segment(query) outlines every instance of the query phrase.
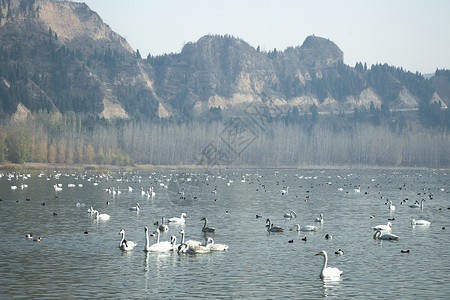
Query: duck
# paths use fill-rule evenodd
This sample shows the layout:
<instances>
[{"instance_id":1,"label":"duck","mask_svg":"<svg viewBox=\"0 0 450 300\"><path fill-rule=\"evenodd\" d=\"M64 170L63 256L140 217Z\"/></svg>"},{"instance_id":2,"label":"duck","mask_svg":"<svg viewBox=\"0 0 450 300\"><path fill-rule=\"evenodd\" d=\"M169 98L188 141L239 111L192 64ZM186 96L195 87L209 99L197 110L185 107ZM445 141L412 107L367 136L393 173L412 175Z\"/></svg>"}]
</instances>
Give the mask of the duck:
<instances>
[{"instance_id":1,"label":"duck","mask_svg":"<svg viewBox=\"0 0 450 300\"><path fill-rule=\"evenodd\" d=\"M34 238L33 241L37 242L41 242L42 240L42 238L40 237L36 238Z\"/></svg>"},{"instance_id":2,"label":"duck","mask_svg":"<svg viewBox=\"0 0 450 300\"><path fill-rule=\"evenodd\" d=\"M137 244L136 242L132 241L127 241L125 238L125 233L124 229L121 229L119 233L120 234L122 234L122 238L119 244L119 246L120 250L125 251L129 251L133 250L133 249Z\"/></svg>"},{"instance_id":3,"label":"duck","mask_svg":"<svg viewBox=\"0 0 450 300\"><path fill-rule=\"evenodd\" d=\"M399 236L395 235L396 234L386 233L382 233L381 230L377 230L375 234L373 236L374 239L389 240L399 240Z\"/></svg>"},{"instance_id":4,"label":"duck","mask_svg":"<svg viewBox=\"0 0 450 300\"><path fill-rule=\"evenodd\" d=\"M325 237L325 239L331 239L334 237L332 235L328 234L326 234Z\"/></svg>"},{"instance_id":5,"label":"duck","mask_svg":"<svg viewBox=\"0 0 450 300\"><path fill-rule=\"evenodd\" d=\"M315 220L315 222L323 223L324 220L323 215L324 214L320 213L319 218L318 216Z\"/></svg>"},{"instance_id":6,"label":"duck","mask_svg":"<svg viewBox=\"0 0 450 300\"><path fill-rule=\"evenodd\" d=\"M26 234L26 238L31 239L33 239L33 233L28 233L30 234Z\"/></svg>"},{"instance_id":7,"label":"duck","mask_svg":"<svg viewBox=\"0 0 450 300\"><path fill-rule=\"evenodd\" d=\"M343 271L342 271L337 268L333 267L329 267L327 266L328 260L327 252L323 250L318 253L314 255L320 255L324 257L324 261L320 274L320 278L339 277L343 274Z\"/></svg>"},{"instance_id":8,"label":"duck","mask_svg":"<svg viewBox=\"0 0 450 300\"><path fill-rule=\"evenodd\" d=\"M338 255L343 255L344 253L345 252L341 249L338 250L334 253Z\"/></svg>"},{"instance_id":9,"label":"duck","mask_svg":"<svg viewBox=\"0 0 450 300\"><path fill-rule=\"evenodd\" d=\"M420 225L427 226L431 225L431 222L430 222L426 220L418 220L412 219L411 225Z\"/></svg>"},{"instance_id":10,"label":"duck","mask_svg":"<svg viewBox=\"0 0 450 300\"><path fill-rule=\"evenodd\" d=\"M301 226L298 224L296 224L295 227L296 227L296 231L317 231L318 228L315 226L311 225Z\"/></svg>"},{"instance_id":11,"label":"duck","mask_svg":"<svg viewBox=\"0 0 450 300\"><path fill-rule=\"evenodd\" d=\"M285 213L284 216L284 218L288 218L293 219L291 218L296 218L297 216L296 212L292 210L293 211L288 212L290 213Z\"/></svg>"},{"instance_id":12,"label":"duck","mask_svg":"<svg viewBox=\"0 0 450 300\"><path fill-rule=\"evenodd\" d=\"M168 222L179 223L184 224L185 222L185 218L187 217L186 213L182 213L180 218L176 217L169 218L168 221Z\"/></svg>"},{"instance_id":13,"label":"duck","mask_svg":"<svg viewBox=\"0 0 450 300\"><path fill-rule=\"evenodd\" d=\"M392 229L392 223L390 222L388 222L387 225L378 225L371 228L374 230L379 230L386 231L390 232Z\"/></svg>"},{"instance_id":14,"label":"duck","mask_svg":"<svg viewBox=\"0 0 450 300\"><path fill-rule=\"evenodd\" d=\"M206 232L215 233L216 231L217 230L213 227L209 227L207 226L208 220L206 217L202 217L204 218L200 219L205 221L204 225L202 229L202 232L208 233Z\"/></svg>"},{"instance_id":15,"label":"duck","mask_svg":"<svg viewBox=\"0 0 450 300\"><path fill-rule=\"evenodd\" d=\"M210 251L224 251L228 250L229 246L224 244L215 244L215 243L213 239L214 238L208 237L206 245L208 247L212 250Z\"/></svg>"},{"instance_id":16,"label":"duck","mask_svg":"<svg viewBox=\"0 0 450 300\"><path fill-rule=\"evenodd\" d=\"M136 206L132 207L129 208L130 211L134 211L139 212L140 208L140 207L139 203L136 203Z\"/></svg>"},{"instance_id":17,"label":"duck","mask_svg":"<svg viewBox=\"0 0 450 300\"><path fill-rule=\"evenodd\" d=\"M280 226L274 226L274 225L269 218L268 220L267 218L266 223L268 223L267 231L270 232L283 232L284 230L284 228Z\"/></svg>"}]
</instances>

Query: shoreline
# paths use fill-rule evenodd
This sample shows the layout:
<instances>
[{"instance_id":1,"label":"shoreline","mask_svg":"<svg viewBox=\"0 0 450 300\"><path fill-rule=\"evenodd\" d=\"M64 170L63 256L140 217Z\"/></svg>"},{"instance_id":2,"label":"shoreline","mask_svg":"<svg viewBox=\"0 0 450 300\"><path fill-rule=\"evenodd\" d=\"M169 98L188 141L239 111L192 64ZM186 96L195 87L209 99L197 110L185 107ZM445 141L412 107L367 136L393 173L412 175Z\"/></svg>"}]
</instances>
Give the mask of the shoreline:
<instances>
[{"instance_id":1,"label":"shoreline","mask_svg":"<svg viewBox=\"0 0 450 300\"><path fill-rule=\"evenodd\" d=\"M94 171L105 172L125 170L126 171L147 171L167 169L170 170L195 170L200 169L223 170L238 170L240 169L255 170L259 169L264 170L309 170L328 169L332 170L341 169L347 170L350 169L361 170L365 169L370 170L437 170L448 171L450 168L411 167L407 166L391 166L357 165L313 165L291 166L250 166L246 165L240 166L235 165L229 166L222 166L216 165L212 166L194 165L152 165L148 164L142 165L125 166L107 165L88 164L78 165L54 164L44 163L29 163L19 164L8 163L4 164L0 164L0 170L65 170L88 171Z\"/></svg>"}]
</instances>

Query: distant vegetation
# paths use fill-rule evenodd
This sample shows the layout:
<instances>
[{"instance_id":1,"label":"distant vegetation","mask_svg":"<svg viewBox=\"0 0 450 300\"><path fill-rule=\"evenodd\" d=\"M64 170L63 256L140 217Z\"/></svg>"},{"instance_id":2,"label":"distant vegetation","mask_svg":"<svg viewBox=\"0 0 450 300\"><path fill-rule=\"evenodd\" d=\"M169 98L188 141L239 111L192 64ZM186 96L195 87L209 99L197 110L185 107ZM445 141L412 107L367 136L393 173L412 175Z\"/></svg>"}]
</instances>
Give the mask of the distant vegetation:
<instances>
[{"instance_id":1,"label":"distant vegetation","mask_svg":"<svg viewBox=\"0 0 450 300\"><path fill-rule=\"evenodd\" d=\"M190 122L183 123L171 122L147 122L123 121L116 123L97 120L82 119L79 115L69 113L62 116L40 112L33 114L33 118L24 123L10 123L0 126L0 164L9 161L18 163L29 162L75 164L102 164L125 165L141 164L164 165L197 165L205 167L220 165L243 165L263 167L274 166L288 166L292 167L317 165L326 166L330 165L431 167L435 168L450 167L450 141L449 132L437 126L423 126L416 122L409 122L407 115L389 113L385 114L381 111L356 111L352 114L320 115L312 108L308 115L299 115L294 111L283 117L272 119L267 118L264 128L257 127L250 118L242 116L220 121ZM236 134L235 128L230 126L237 121L243 121L237 136L230 136L230 132Z\"/></svg>"}]
</instances>

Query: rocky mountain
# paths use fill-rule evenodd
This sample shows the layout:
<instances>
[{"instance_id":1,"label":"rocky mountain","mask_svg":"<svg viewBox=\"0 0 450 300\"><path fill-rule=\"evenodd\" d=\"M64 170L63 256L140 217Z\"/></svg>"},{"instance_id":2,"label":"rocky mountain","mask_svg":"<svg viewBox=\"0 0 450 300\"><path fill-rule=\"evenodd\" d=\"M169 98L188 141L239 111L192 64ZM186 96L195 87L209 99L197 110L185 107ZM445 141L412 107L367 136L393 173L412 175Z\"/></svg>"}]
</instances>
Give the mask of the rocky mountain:
<instances>
[{"instance_id":1,"label":"rocky mountain","mask_svg":"<svg viewBox=\"0 0 450 300\"><path fill-rule=\"evenodd\" d=\"M231 114L244 108L251 103L262 103L268 99L286 112L296 109L300 112L308 112L313 105L321 113L351 111L356 108L381 108L409 110L417 109L420 103L444 102L435 91L430 81L419 74L413 74L402 69L384 65L367 66L360 63L353 67L344 64L344 52L330 40L314 36L307 37L301 46L288 48L283 51L262 51L235 37L208 35L195 42L186 44L180 53L143 58L129 46L126 40L111 30L102 20L100 16L83 3L51 0L0 0L0 112L3 117L8 117L19 111L23 117L30 111L34 112L40 110L62 113L72 112L108 119L122 119L155 120L160 118L189 119L210 118L212 113Z\"/></svg>"}]
</instances>

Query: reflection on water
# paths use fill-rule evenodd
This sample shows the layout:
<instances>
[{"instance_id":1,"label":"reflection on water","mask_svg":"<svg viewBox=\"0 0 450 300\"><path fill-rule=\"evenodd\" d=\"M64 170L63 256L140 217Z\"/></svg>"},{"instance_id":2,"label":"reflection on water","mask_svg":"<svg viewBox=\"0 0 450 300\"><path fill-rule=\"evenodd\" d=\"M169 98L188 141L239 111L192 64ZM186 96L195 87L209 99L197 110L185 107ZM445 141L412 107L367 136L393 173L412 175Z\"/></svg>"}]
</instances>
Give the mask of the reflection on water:
<instances>
[{"instance_id":1,"label":"reflection on water","mask_svg":"<svg viewBox=\"0 0 450 300\"><path fill-rule=\"evenodd\" d=\"M340 287L340 283L342 279L339 277L331 277L329 278L324 278L322 279L323 285L323 295L324 297L328 297L330 295L335 295L339 294L337 292Z\"/></svg>"},{"instance_id":2,"label":"reflection on water","mask_svg":"<svg viewBox=\"0 0 450 300\"><path fill-rule=\"evenodd\" d=\"M438 171L394 170L241 170L213 172L163 170L155 172L122 172L107 175L91 174L59 174L50 172L40 177L33 173L27 179L17 176L0 178L0 227L2 238L0 245L0 293L6 298L94 298L163 298L193 297L214 298L262 298L267 299L296 298L319 299L325 297L345 299L357 295L363 298L444 298L450 293L450 287L445 279L450 266L450 241L447 230L450 211L450 182L447 173ZM169 224L169 232L160 234L161 241L169 241L172 234L181 240L180 230L184 229L187 239L204 241L202 217L206 217L217 230L213 237L216 243L230 245L229 251L196 255L171 253L147 253L143 251L145 243L144 227L148 226L151 233L156 229L155 223L163 218L178 217L183 213L187 214L186 225ZM320 250L328 251L330 264L345 273L337 280L318 278L323 261L313 256ZM385 223L392 221L392 233L400 236L400 241L374 240L372 226ZM124 228L127 239L138 242L133 251L123 252L118 247L121 236L117 233ZM93 220L86 211L90 206L111 216L109 220ZM268 217L275 224L285 228L285 232L267 232L265 222ZM318 226L315 232L290 231L296 224ZM411 219L424 219L432 222L432 226L411 226ZM420 198L428 198L423 210L408 207ZM421 275L422 289L411 289L411 282L416 282L418 269ZM30 232L43 238L41 243L24 237ZM21 186L22 180L28 184L28 188L11 190L11 185ZM297 213L297 218L284 218L284 214L292 210ZM393 213L385 203L392 200L397 209ZM109 186L119 187L121 194L108 192ZM141 188L146 191L153 187L154 195L141 195ZM321 212L325 218L323 223L314 222ZM139 214L128 209L140 203ZM53 184L61 184L61 191L55 192ZM333 254L340 248L344 250L344 255ZM289 186L289 192L283 195L279 192ZM382 292L377 292L379 285L384 287ZM324 239L328 233L333 239ZM156 243L152 236L150 244Z\"/></svg>"}]
</instances>

